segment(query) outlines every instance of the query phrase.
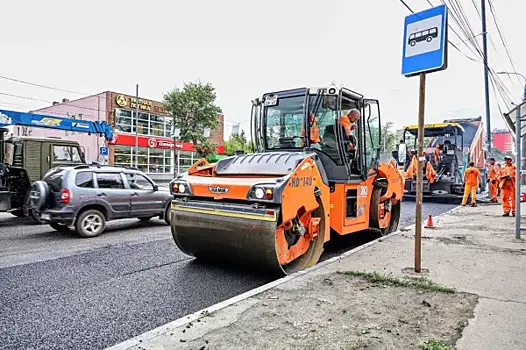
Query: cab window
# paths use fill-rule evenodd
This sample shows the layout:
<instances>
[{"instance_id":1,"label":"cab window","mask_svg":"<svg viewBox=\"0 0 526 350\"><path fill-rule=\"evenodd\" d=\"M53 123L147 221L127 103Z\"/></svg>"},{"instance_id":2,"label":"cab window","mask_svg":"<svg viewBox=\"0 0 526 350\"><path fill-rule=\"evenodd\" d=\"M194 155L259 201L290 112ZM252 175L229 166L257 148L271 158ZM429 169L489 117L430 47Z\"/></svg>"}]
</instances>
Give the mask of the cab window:
<instances>
[{"instance_id":1,"label":"cab window","mask_svg":"<svg viewBox=\"0 0 526 350\"><path fill-rule=\"evenodd\" d=\"M54 161L59 162L71 162L78 163L82 162L82 158L81 158L79 150L77 147L58 145L53 145L53 149Z\"/></svg>"},{"instance_id":2,"label":"cab window","mask_svg":"<svg viewBox=\"0 0 526 350\"><path fill-rule=\"evenodd\" d=\"M276 105L267 107L264 112L265 132L266 149L291 149L303 147L303 138L302 133L304 121L304 104L305 96L296 96L292 97L279 98Z\"/></svg>"},{"instance_id":3,"label":"cab window","mask_svg":"<svg viewBox=\"0 0 526 350\"><path fill-rule=\"evenodd\" d=\"M376 101L368 101L364 107L364 119L366 132L365 133L366 138L365 143L365 151L366 163L369 167L373 165L378 161L377 156L377 150L380 144L381 131L380 128L380 122L379 107Z\"/></svg>"}]
</instances>

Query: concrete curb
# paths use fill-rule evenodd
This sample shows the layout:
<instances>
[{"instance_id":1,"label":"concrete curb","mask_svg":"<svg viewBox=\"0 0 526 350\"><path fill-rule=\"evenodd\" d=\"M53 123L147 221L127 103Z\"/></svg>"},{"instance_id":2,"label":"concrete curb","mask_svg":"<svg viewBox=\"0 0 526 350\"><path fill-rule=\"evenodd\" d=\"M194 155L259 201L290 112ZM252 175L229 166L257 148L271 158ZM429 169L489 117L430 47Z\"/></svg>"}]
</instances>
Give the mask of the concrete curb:
<instances>
[{"instance_id":1,"label":"concrete curb","mask_svg":"<svg viewBox=\"0 0 526 350\"><path fill-rule=\"evenodd\" d=\"M244 300L257 295L291 280L304 275L333 263L358 252L377 243L391 238L407 230L414 228L416 224L412 224L396 231L388 235L380 237L374 240L350 250L340 255L321 262L309 268L284 277L243 293L219 303L180 318L130 339L124 341L113 346L106 348L106 350L125 350L140 345L157 336L195 321L200 318L205 314L215 312L223 309ZM435 217L436 220L442 216L458 210L461 206L459 205Z\"/></svg>"}]
</instances>

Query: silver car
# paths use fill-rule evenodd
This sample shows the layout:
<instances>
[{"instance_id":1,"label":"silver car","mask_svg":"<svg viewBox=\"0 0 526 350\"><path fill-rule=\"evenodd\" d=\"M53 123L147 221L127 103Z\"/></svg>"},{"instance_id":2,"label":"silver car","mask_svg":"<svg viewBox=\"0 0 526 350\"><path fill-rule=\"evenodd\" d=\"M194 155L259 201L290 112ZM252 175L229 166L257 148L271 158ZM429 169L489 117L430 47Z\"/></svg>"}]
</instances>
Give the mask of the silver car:
<instances>
[{"instance_id":1,"label":"silver car","mask_svg":"<svg viewBox=\"0 0 526 350\"><path fill-rule=\"evenodd\" d=\"M133 168L114 167L95 165L79 165L70 167L62 167L51 169L44 177L42 181L33 182L31 193L31 202L44 224L48 224L57 231L65 232L74 229L81 237L95 237L103 233L107 221L135 217L145 222L156 216L170 224L170 204L172 198L168 189L162 189L152 180L142 172Z\"/></svg>"}]
</instances>

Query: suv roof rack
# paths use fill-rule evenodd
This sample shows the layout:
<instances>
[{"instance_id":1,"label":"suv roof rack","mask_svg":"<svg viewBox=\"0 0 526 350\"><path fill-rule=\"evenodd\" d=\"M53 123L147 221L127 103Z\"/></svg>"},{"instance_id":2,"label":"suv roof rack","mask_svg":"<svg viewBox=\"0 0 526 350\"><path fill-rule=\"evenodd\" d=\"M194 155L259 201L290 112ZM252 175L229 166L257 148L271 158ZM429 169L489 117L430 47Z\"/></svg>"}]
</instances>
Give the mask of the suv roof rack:
<instances>
[{"instance_id":1,"label":"suv roof rack","mask_svg":"<svg viewBox=\"0 0 526 350\"><path fill-rule=\"evenodd\" d=\"M131 166L124 166L123 168L127 169L132 170L140 171L137 167Z\"/></svg>"},{"instance_id":2,"label":"suv roof rack","mask_svg":"<svg viewBox=\"0 0 526 350\"><path fill-rule=\"evenodd\" d=\"M86 164L80 164L82 165L78 165L73 168L75 169L83 169L90 168L90 165Z\"/></svg>"}]
</instances>

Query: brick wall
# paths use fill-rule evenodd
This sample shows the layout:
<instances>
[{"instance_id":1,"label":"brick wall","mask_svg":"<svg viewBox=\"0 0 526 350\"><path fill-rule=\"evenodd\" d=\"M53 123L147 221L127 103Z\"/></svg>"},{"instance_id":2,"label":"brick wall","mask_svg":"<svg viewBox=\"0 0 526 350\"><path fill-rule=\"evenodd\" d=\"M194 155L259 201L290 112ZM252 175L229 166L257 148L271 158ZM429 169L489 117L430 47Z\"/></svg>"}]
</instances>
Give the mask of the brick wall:
<instances>
[{"instance_id":1,"label":"brick wall","mask_svg":"<svg viewBox=\"0 0 526 350\"><path fill-rule=\"evenodd\" d=\"M219 146L224 146L224 115L220 114L219 117L218 127L214 130L211 131L211 141L214 145Z\"/></svg>"}]
</instances>

